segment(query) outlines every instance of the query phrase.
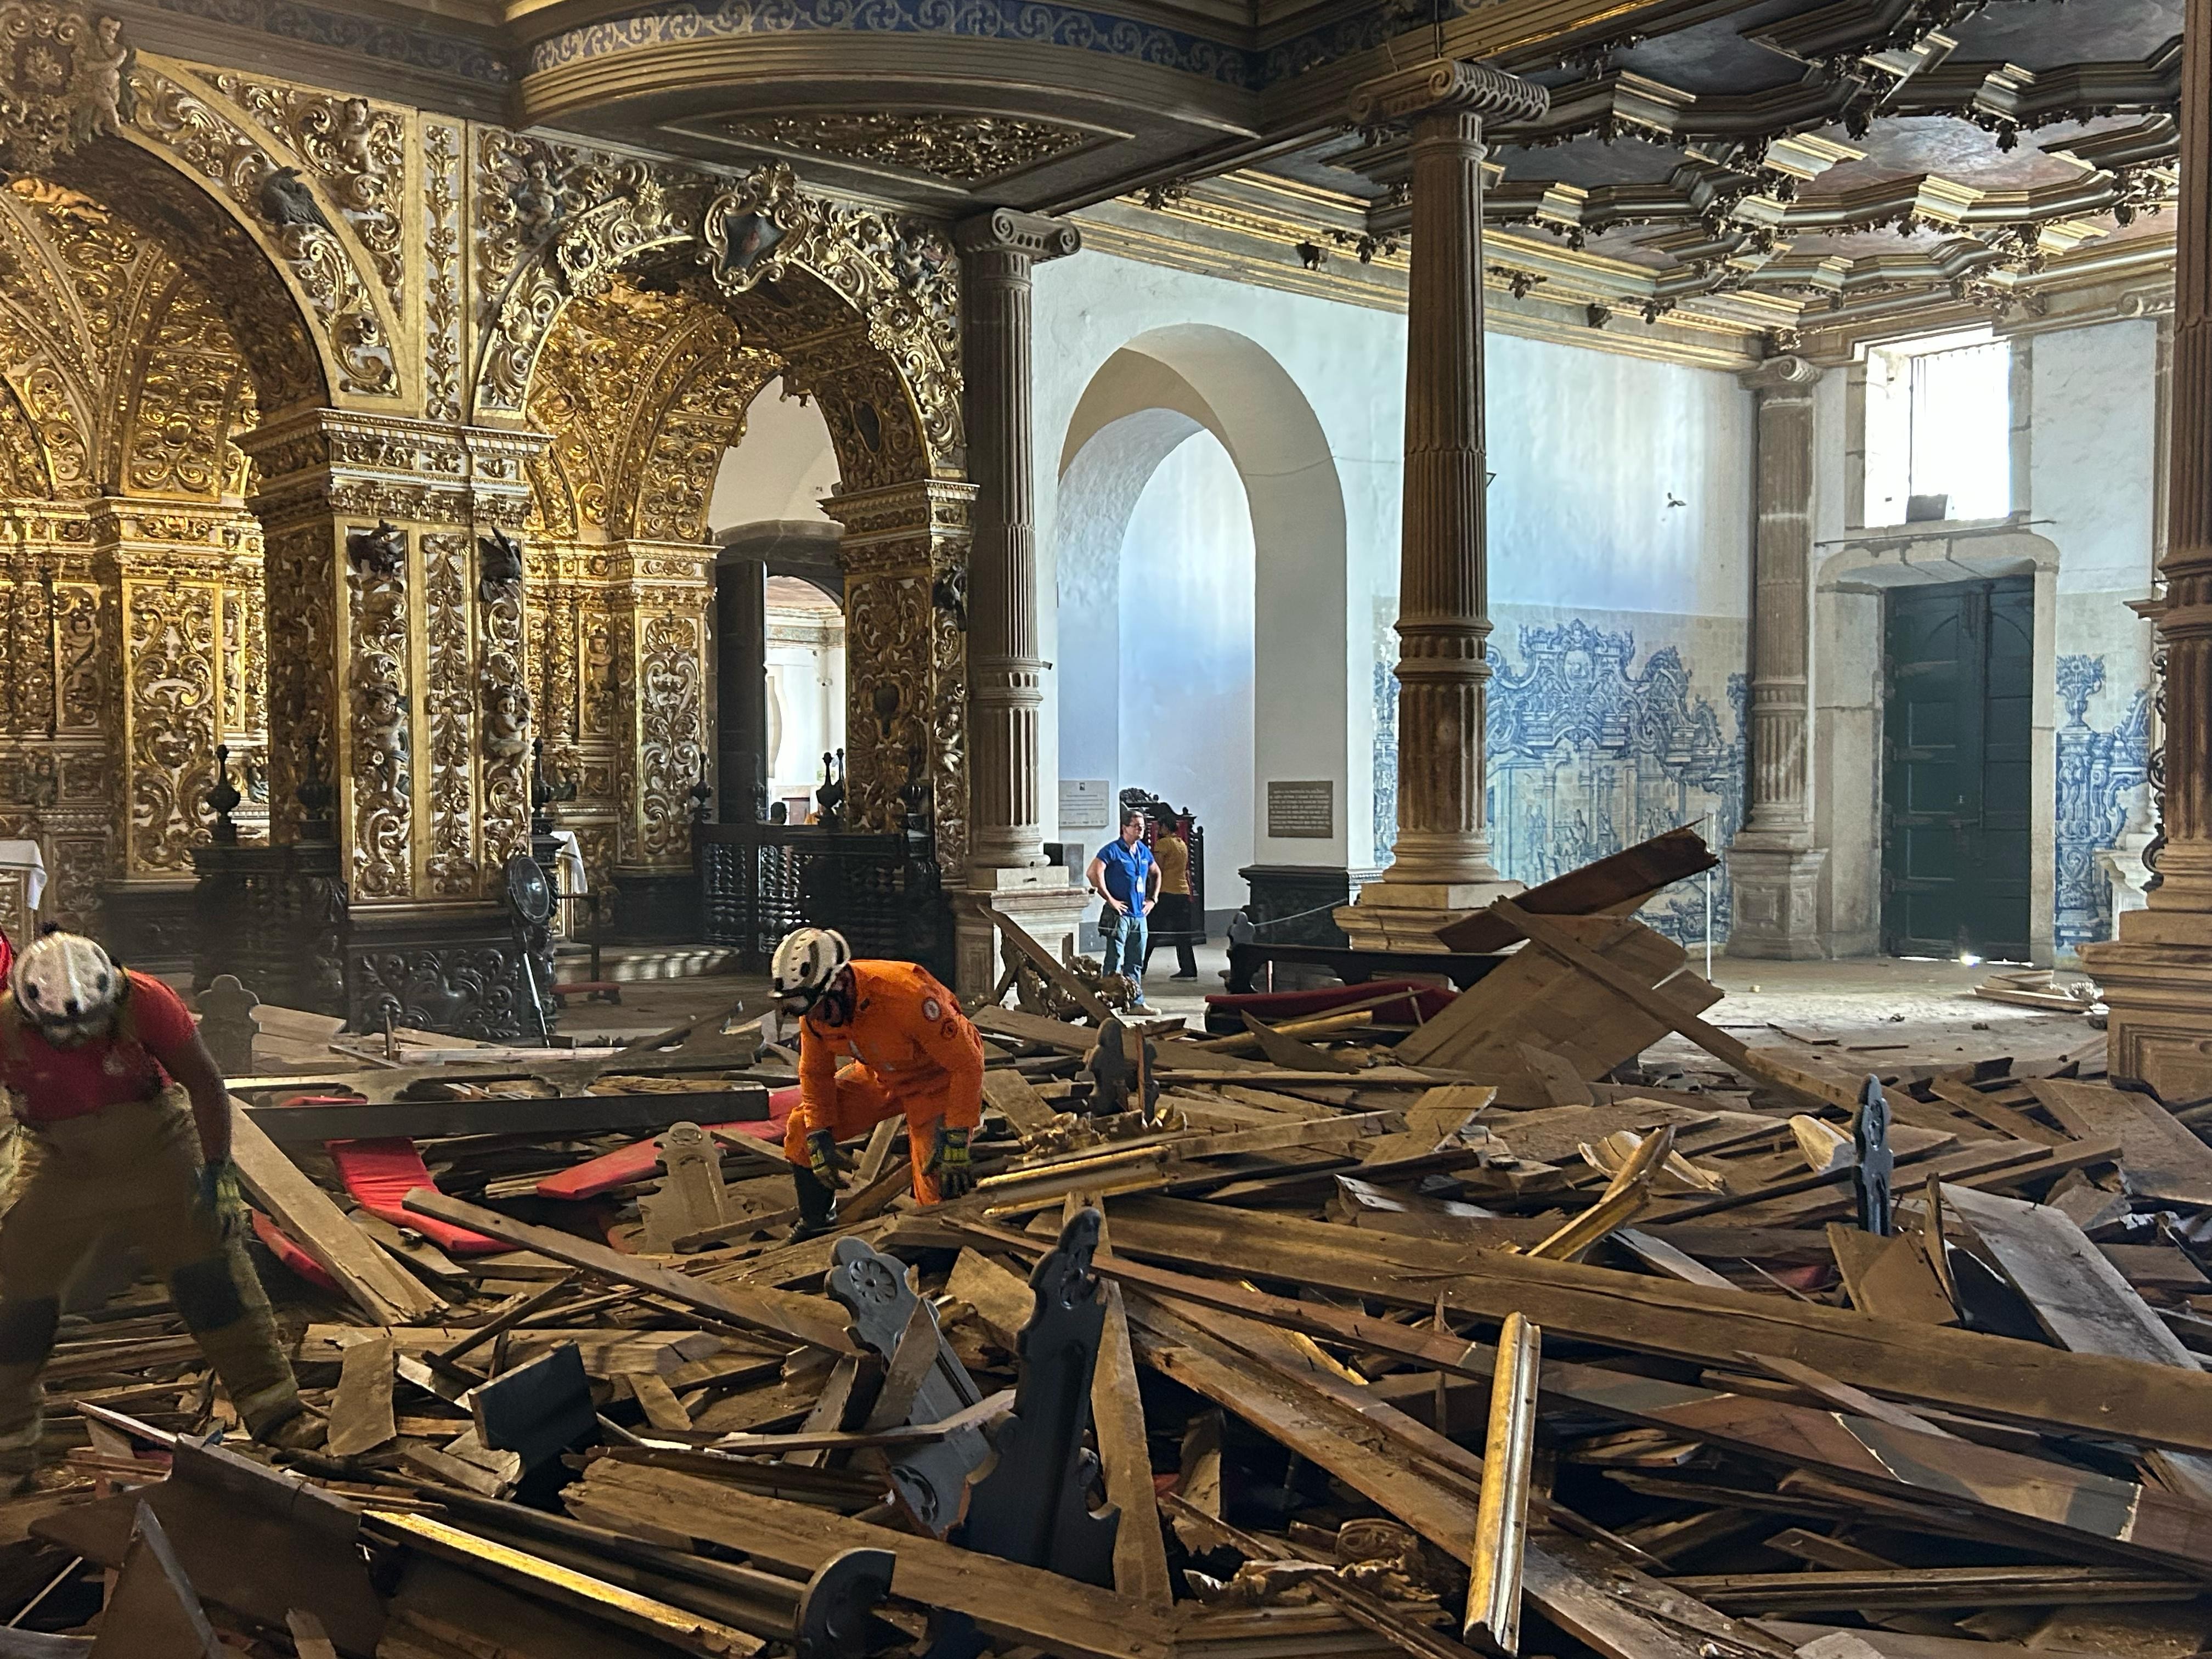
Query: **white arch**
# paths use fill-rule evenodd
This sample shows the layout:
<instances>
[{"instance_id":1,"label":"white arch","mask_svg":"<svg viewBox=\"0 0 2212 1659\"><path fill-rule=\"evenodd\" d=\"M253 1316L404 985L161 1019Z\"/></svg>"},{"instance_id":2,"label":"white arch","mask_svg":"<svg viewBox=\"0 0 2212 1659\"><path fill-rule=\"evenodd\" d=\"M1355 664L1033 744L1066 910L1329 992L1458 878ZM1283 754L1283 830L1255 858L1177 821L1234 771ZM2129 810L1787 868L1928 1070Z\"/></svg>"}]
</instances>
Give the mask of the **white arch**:
<instances>
[{"instance_id":1,"label":"white arch","mask_svg":"<svg viewBox=\"0 0 2212 1659\"><path fill-rule=\"evenodd\" d=\"M1252 525L1255 562L1253 797L1256 820L1249 857L1255 864L1344 865L1367 858L1372 778L1363 751L1360 766L1352 764L1352 714L1364 711L1366 660L1352 661L1346 501L1334 454L1307 397L1271 352L1245 335L1211 324L1182 324L1143 331L1114 351L1091 378L1072 414L1059 456L1056 531L1060 592L1098 576L1101 559L1118 559L1122 535L1146 482L1166 457L1200 428L1210 432L1226 451L1243 483ZM1334 802L1331 838L1269 838L1265 828L1267 781L1328 780ZM1246 856L1246 849L1221 847L1214 853L1216 890Z\"/></svg>"}]
</instances>

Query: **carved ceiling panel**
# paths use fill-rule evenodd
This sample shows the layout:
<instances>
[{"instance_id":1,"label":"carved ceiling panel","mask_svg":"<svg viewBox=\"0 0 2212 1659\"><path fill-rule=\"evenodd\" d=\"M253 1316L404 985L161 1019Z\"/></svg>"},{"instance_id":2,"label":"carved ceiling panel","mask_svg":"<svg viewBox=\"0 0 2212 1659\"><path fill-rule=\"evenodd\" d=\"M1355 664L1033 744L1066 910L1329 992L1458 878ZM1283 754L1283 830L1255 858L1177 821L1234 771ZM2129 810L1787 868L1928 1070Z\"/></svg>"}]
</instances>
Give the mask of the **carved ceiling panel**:
<instances>
[{"instance_id":1,"label":"carved ceiling panel","mask_svg":"<svg viewBox=\"0 0 2212 1659\"><path fill-rule=\"evenodd\" d=\"M934 179L966 187L991 182L1080 150L1097 141L1097 135L1082 129L1040 119L931 112L843 111L765 114L726 118L720 125L724 133L738 142L805 156L830 157Z\"/></svg>"},{"instance_id":2,"label":"carved ceiling panel","mask_svg":"<svg viewBox=\"0 0 2212 1659\"><path fill-rule=\"evenodd\" d=\"M2051 258L2115 240L2172 196L2182 0L2107 0L2094 7L2013 0L1687 0L1636 9L1632 20L1506 51L1496 61L1548 87L1551 106L1537 119L1492 127L1486 223L1493 229L1553 238L1565 258L1528 260L1502 238L1491 258L1542 282L1610 262L1644 272L1647 313L1736 296L1814 303L1816 323L1865 299L1893 307L1899 295L2032 305L2027 289ZM1403 136L1376 131L1351 144L1333 135L1266 167L1274 176L1333 188L1361 205L1360 258L1400 246L1408 222Z\"/></svg>"},{"instance_id":3,"label":"carved ceiling panel","mask_svg":"<svg viewBox=\"0 0 2212 1659\"><path fill-rule=\"evenodd\" d=\"M213 501L243 482L231 437L255 419L246 359L222 309L205 287L179 265L161 240L143 233L87 193L35 175L25 175L0 194L0 366L31 426L45 482L32 494L84 496L108 488L135 495Z\"/></svg>"},{"instance_id":4,"label":"carved ceiling panel","mask_svg":"<svg viewBox=\"0 0 2212 1659\"><path fill-rule=\"evenodd\" d=\"M529 407L530 420L555 441L532 470L537 520L546 533L564 538L703 541L707 500L722 453L739 440L751 398L785 367L778 353L746 343L731 313L717 301L681 290L660 292L625 278L567 307L538 358Z\"/></svg>"}]
</instances>

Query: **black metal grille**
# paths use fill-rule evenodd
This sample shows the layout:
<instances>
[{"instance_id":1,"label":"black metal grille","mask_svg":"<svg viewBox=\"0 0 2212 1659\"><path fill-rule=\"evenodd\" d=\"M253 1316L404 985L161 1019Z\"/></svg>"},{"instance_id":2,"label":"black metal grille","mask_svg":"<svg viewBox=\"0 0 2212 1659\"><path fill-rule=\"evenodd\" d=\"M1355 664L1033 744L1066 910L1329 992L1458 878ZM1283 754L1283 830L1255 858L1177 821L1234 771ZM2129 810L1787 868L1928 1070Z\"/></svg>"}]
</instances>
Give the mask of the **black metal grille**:
<instances>
[{"instance_id":1,"label":"black metal grille","mask_svg":"<svg viewBox=\"0 0 2212 1659\"><path fill-rule=\"evenodd\" d=\"M744 969L764 971L777 942L792 929L805 926L833 927L844 935L856 956L914 960L948 982L953 970L951 914L927 838L900 833L862 832L765 823L720 823L696 826L695 834L706 942L734 947Z\"/></svg>"}]
</instances>

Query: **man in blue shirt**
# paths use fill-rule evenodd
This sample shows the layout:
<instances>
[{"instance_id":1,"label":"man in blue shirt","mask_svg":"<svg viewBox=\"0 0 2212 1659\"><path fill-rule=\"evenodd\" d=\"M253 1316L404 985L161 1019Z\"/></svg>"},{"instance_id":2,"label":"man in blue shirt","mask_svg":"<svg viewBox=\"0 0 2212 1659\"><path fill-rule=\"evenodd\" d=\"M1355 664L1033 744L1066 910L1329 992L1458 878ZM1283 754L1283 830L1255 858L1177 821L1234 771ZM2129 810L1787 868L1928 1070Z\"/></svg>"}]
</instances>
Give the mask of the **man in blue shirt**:
<instances>
[{"instance_id":1,"label":"man in blue shirt","mask_svg":"<svg viewBox=\"0 0 2212 1659\"><path fill-rule=\"evenodd\" d=\"M1106 939L1103 967L1105 975L1124 974L1136 985L1135 1006L1144 1006L1141 978L1146 945L1146 917L1160 894L1161 872L1143 837L1143 813L1125 808L1117 840L1103 847L1087 868L1089 886L1106 902L1098 924Z\"/></svg>"}]
</instances>

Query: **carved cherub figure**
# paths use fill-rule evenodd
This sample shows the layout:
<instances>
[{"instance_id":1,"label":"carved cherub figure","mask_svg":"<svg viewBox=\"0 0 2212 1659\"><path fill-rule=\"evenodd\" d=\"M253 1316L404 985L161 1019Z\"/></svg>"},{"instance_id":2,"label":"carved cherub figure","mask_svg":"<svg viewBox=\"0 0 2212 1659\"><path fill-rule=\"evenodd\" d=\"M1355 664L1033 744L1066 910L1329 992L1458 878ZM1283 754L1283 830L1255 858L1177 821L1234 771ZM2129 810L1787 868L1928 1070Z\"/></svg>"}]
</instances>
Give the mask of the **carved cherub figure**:
<instances>
[{"instance_id":1,"label":"carved cherub figure","mask_svg":"<svg viewBox=\"0 0 2212 1659\"><path fill-rule=\"evenodd\" d=\"M526 690L509 680L488 682L483 744L488 755L495 758L512 758L521 755L528 746L527 732L532 712L531 698Z\"/></svg>"},{"instance_id":2,"label":"carved cherub figure","mask_svg":"<svg viewBox=\"0 0 2212 1659\"><path fill-rule=\"evenodd\" d=\"M119 137L134 111L135 98L128 77L135 59L135 51L123 37L121 21L103 15L93 22L93 40L85 46L79 59L76 100L72 123L76 138L80 144L99 136Z\"/></svg>"}]
</instances>

